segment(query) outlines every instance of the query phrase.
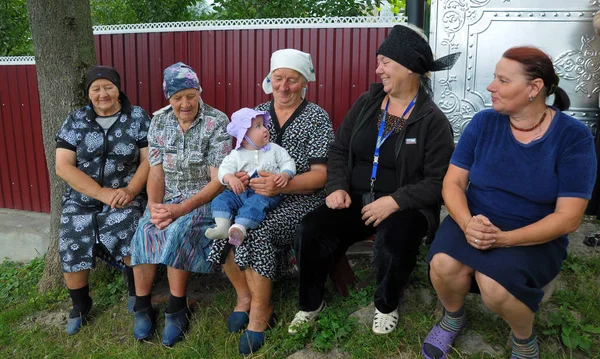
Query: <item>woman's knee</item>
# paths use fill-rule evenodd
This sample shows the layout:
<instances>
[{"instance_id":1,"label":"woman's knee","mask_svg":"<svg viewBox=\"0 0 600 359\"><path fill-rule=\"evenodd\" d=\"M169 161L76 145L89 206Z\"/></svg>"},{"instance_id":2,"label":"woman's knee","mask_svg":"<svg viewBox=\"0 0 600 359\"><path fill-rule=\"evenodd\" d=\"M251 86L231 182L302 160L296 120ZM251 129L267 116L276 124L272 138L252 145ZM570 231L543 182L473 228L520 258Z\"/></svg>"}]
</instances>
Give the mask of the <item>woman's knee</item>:
<instances>
[{"instance_id":1,"label":"woman's knee","mask_svg":"<svg viewBox=\"0 0 600 359\"><path fill-rule=\"evenodd\" d=\"M436 253L432 258L430 262L430 270L431 274L443 279L448 279L450 280L458 277L470 275L475 271L469 267L461 262L450 256L444 253Z\"/></svg>"},{"instance_id":2,"label":"woman's knee","mask_svg":"<svg viewBox=\"0 0 600 359\"><path fill-rule=\"evenodd\" d=\"M481 293L482 300L487 307L492 310L497 307L498 307L504 303L513 296L508 292L508 290L499 283L493 279L479 272L475 272L475 278Z\"/></svg>"}]
</instances>

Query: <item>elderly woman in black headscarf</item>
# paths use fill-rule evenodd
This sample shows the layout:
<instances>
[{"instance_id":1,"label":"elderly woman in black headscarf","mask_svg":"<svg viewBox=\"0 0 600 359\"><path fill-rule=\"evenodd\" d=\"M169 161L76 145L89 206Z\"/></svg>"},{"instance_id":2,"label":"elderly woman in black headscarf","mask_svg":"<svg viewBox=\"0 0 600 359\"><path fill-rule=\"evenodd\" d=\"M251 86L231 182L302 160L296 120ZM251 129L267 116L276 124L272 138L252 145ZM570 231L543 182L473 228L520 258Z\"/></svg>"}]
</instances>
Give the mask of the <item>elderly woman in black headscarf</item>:
<instances>
[{"instance_id":1,"label":"elderly woman in black headscarf","mask_svg":"<svg viewBox=\"0 0 600 359\"><path fill-rule=\"evenodd\" d=\"M375 311L372 329L376 334L388 334L395 328L398 320L398 306L402 291L415 265L419 246L423 237L427 234L431 239L439 224L442 182L454 147L452 129L446 117L432 100L428 72L446 69L454 65L458 53L434 61L433 55L425 37L419 29L397 24L377 50L377 73L383 82L370 85L370 90L359 97L345 118L328 153L327 170L326 203L304 217L297 231L296 255L299 267L299 310L287 330L292 334L296 333L300 324L313 321L325 307L324 285L328 271L352 244L375 234L374 261L376 276Z\"/></svg>"},{"instance_id":2,"label":"elderly woman in black headscarf","mask_svg":"<svg viewBox=\"0 0 600 359\"><path fill-rule=\"evenodd\" d=\"M150 123L149 117L141 107L131 105L125 93L121 91L120 75L113 67L95 66L86 75L86 89L89 100L88 105L71 113L64 122L56 137L56 173L68 184L62 199L61 227L59 234L59 248L64 276L73 304L66 327L68 335L77 333L85 322L92 304L89 292L88 280L90 269L94 267L96 257L101 257L118 266L129 265L130 253L130 242L146 204L145 186L149 168L147 157L148 151L147 133ZM130 297L128 310L132 311L135 292L131 267L126 266Z\"/></svg>"}]
</instances>

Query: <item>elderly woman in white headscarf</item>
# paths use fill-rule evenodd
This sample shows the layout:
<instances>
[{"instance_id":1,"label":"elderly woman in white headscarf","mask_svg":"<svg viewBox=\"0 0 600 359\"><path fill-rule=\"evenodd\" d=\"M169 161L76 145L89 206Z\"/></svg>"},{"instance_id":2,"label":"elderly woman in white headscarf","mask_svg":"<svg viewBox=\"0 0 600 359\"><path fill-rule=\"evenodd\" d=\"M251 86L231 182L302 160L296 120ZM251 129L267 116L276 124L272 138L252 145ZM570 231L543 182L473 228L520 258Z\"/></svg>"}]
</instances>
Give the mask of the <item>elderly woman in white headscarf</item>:
<instances>
[{"instance_id":1,"label":"elderly woman in white headscarf","mask_svg":"<svg viewBox=\"0 0 600 359\"><path fill-rule=\"evenodd\" d=\"M221 263L237 294L237 303L228 320L228 330L233 333L247 328L240 340L239 347L240 353L245 354L258 350L264 342L264 333L274 322L273 308L271 304L272 282L286 272L291 266L290 255L296 228L303 216L323 203L325 198L323 188L326 182L326 169L327 151L333 139L333 129L328 114L317 105L304 99L308 83L316 80L310 54L293 49L283 49L272 53L269 73L263 82L263 88L266 94L273 93L273 100L256 106L256 110L269 111L271 119L268 128L271 140L286 149L296 163L297 175L282 189L274 183L275 173L259 172L260 177L248 181L248 174L238 174L256 193L268 196L283 194L283 199L279 207L270 212L257 229L250 230L242 245L234 248L225 241L215 241L208 260Z\"/></svg>"}]
</instances>

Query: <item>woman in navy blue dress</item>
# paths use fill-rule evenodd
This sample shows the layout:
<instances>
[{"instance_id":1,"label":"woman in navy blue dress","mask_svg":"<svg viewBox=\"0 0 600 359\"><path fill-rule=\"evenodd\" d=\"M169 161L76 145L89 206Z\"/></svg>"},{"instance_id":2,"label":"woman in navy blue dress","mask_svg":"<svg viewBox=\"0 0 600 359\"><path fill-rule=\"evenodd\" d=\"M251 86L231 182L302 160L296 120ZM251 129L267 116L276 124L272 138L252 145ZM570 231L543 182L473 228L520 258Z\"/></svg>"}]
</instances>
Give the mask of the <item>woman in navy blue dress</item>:
<instances>
[{"instance_id":1,"label":"woman in navy blue dress","mask_svg":"<svg viewBox=\"0 0 600 359\"><path fill-rule=\"evenodd\" d=\"M444 358L465 322L464 301L474 279L479 288L485 305L506 321L513 331L512 358L539 358L539 352L533 327L534 315L543 296L542 287L547 284L559 273L562 262L567 256L568 234L578 228L595 182L596 162L593 137L584 124L562 112L571 105L567 94L561 89L550 58L540 50L530 47L518 47L507 50L496 66L494 79L487 89L491 92L492 110L484 110L475 115L465 130L452 157L443 185L443 198L450 214L441 224L429 253L431 281L446 311L442 320L436 324L424 341L423 354L425 358ZM546 106L546 98L554 93L554 106Z\"/></svg>"}]
</instances>

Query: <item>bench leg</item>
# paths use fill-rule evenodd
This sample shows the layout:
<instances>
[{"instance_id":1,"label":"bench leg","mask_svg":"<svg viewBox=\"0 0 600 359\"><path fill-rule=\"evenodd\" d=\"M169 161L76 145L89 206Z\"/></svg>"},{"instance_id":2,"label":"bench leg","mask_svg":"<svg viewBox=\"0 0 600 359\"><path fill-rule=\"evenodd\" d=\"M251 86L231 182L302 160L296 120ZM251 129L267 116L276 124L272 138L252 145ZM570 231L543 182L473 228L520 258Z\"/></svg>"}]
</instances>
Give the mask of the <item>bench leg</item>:
<instances>
[{"instance_id":1,"label":"bench leg","mask_svg":"<svg viewBox=\"0 0 600 359\"><path fill-rule=\"evenodd\" d=\"M334 287L337 292L341 295L345 297L349 296L349 291L348 287L356 282L356 278L350 265L347 256L343 255L329 271L329 276L332 281Z\"/></svg>"}]
</instances>

